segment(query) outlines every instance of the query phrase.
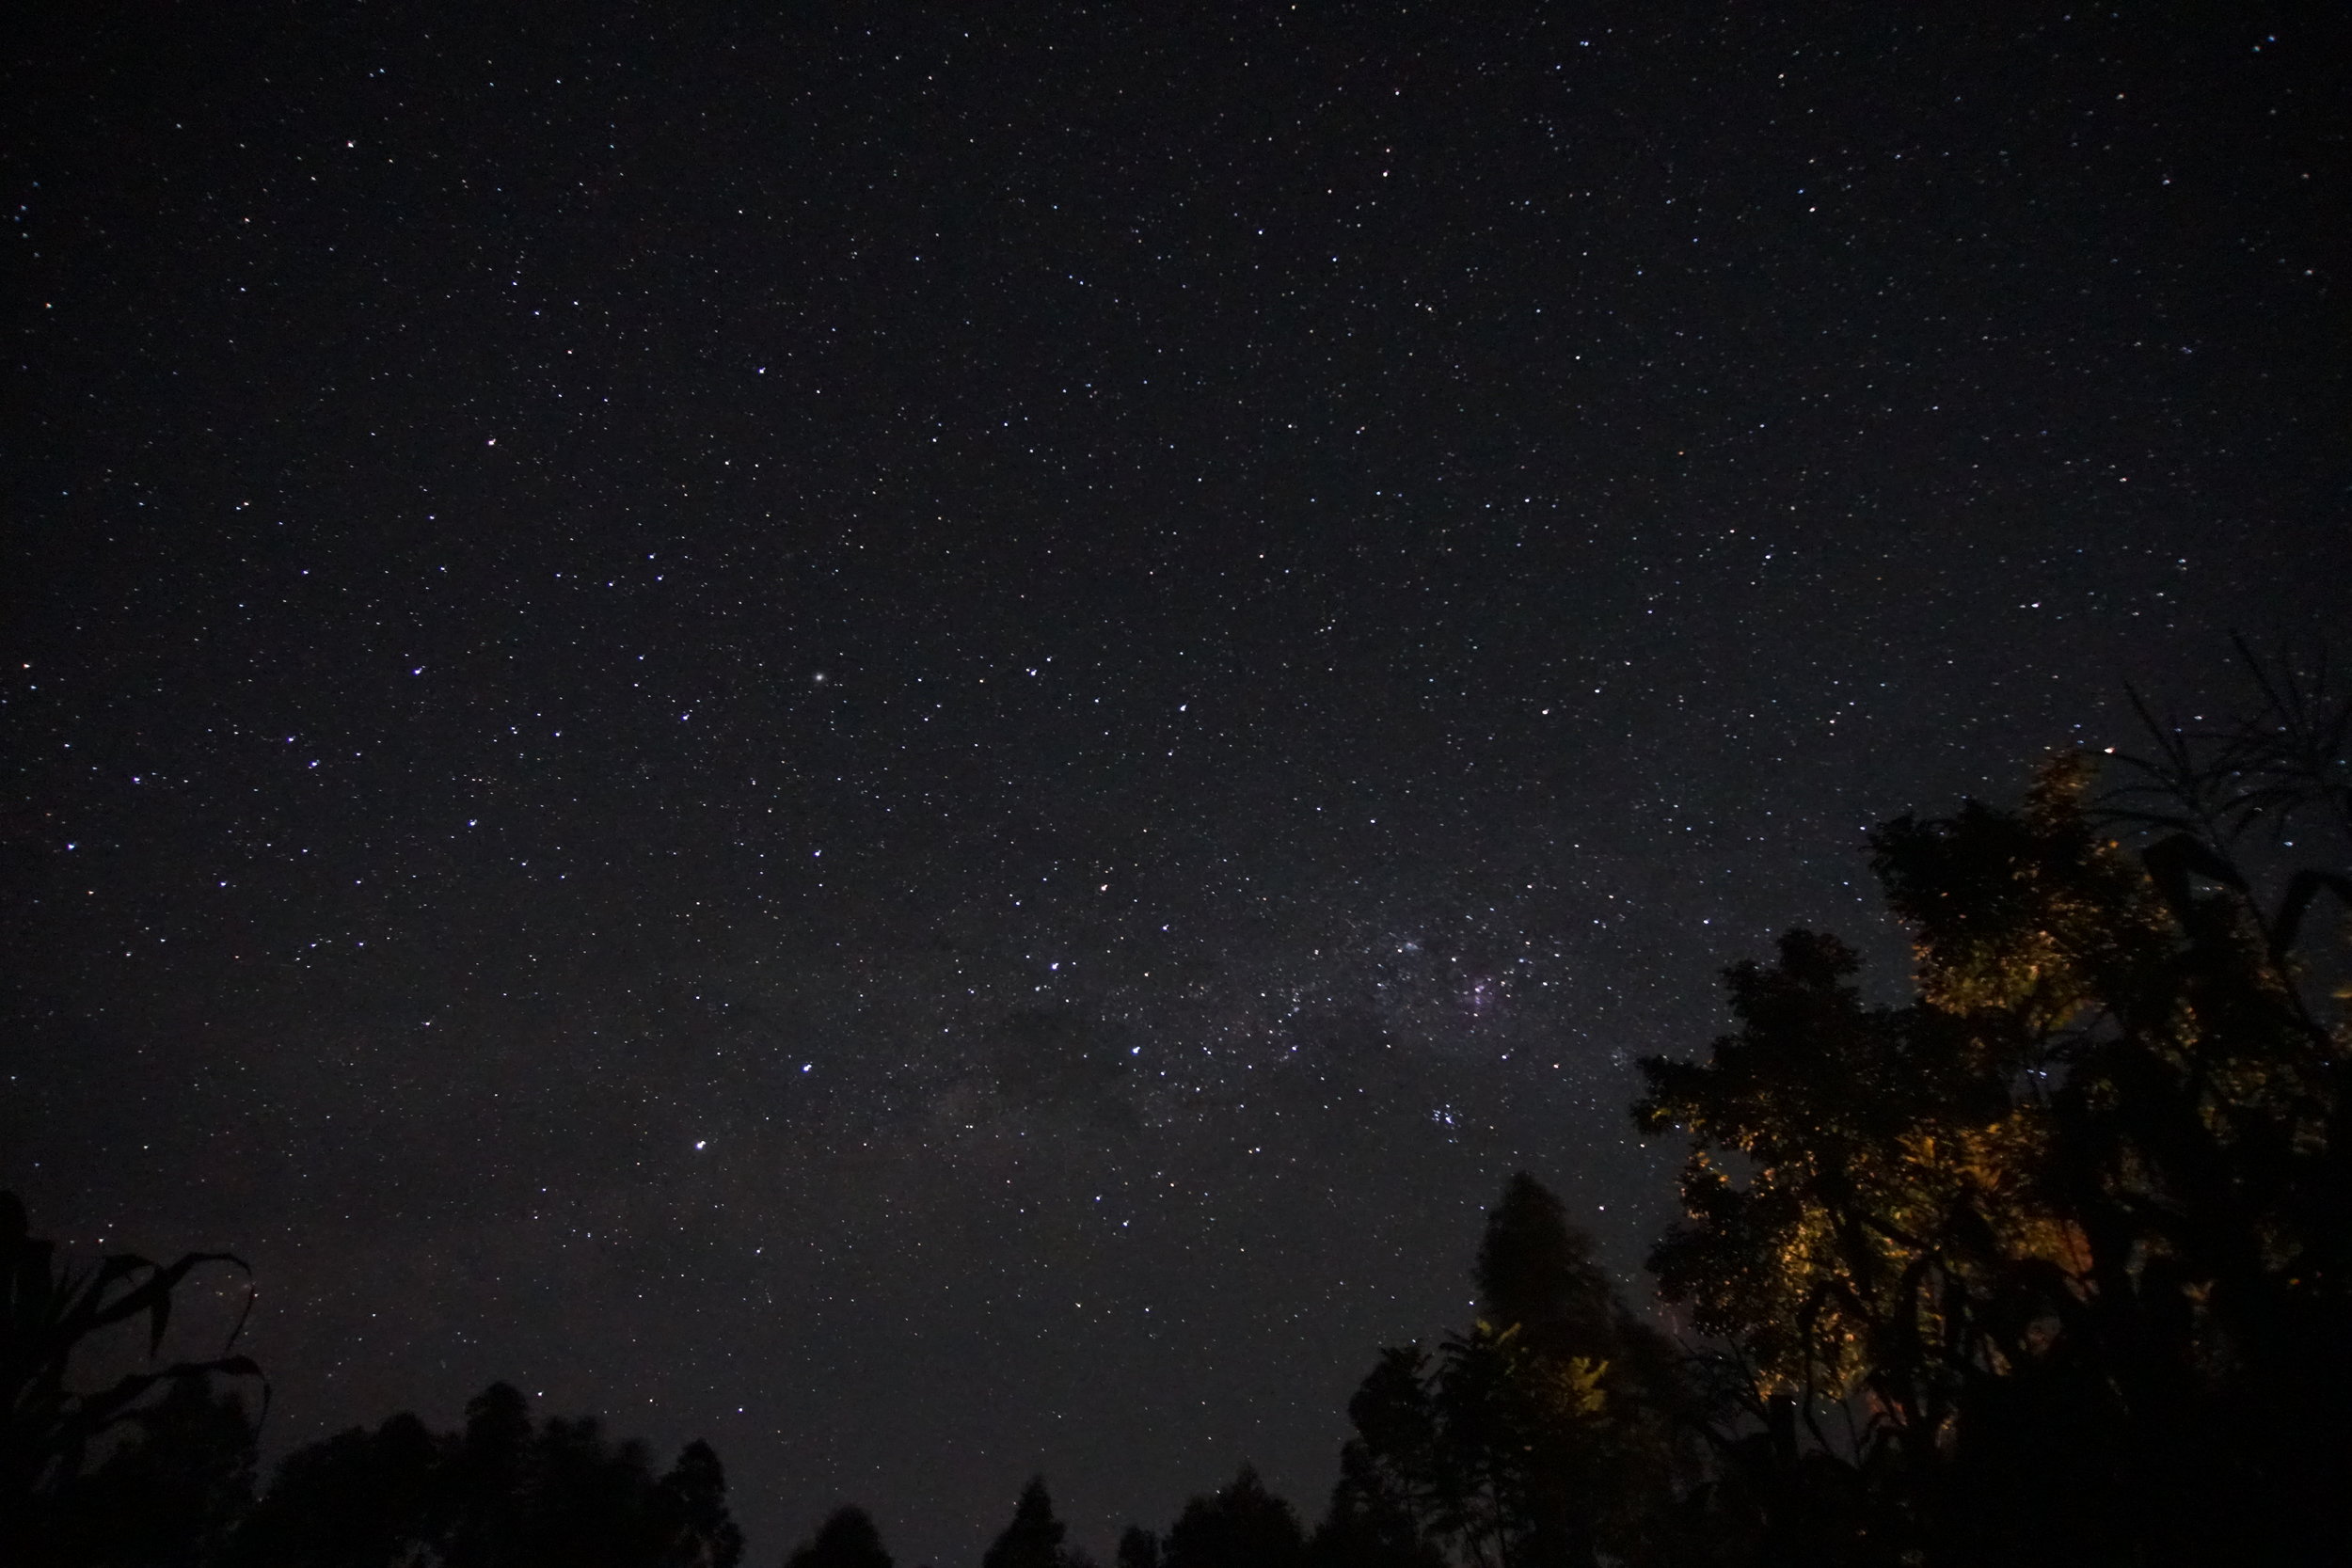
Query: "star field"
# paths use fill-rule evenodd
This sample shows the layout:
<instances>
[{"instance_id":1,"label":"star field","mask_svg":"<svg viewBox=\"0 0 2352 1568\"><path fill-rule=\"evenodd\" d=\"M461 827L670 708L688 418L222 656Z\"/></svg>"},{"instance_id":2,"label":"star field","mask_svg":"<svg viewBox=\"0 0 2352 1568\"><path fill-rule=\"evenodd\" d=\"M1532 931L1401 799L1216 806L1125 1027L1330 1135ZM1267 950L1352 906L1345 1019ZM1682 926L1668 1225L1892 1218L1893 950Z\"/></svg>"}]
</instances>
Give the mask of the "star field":
<instances>
[{"instance_id":1,"label":"star field","mask_svg":"<svg viewBox=\"0 0 2352 1568\"><path fill-rule=\"evenodd\" d=\"M1698 1048L1721 1024L1715 973L1795 923L1842 930L1894 981L1902 947L1870 898L1861 834L1887 816L2011 792L2048 748L2113 738L2126 682L2199 703L2225 674L2226 635L2342 638L2346 577L2343 19L1994 7L1923 20L1876 8L1308 8L1220 16L1073 8L586 8L558 19L363 6L50 16L8 69L11 385L5 657L7 1021L0 1179L77 1245L233 1246L255 1263L275 1449L406 1407L441 1425L493 1377L657 1442L711 1439L761 1561L842 1500L869 1506L902 1562L970 1563L1038 1469L1091 1551L1253 1461L1310 1513L1330 1483L1347 1394L1378 1347L1461 1321L1479 1210L1521 1165L1559 1189L1629 1282L1669 1208L1673 1151L1630 1132L1633 1057Z\"/></svg>"}]
</instances>

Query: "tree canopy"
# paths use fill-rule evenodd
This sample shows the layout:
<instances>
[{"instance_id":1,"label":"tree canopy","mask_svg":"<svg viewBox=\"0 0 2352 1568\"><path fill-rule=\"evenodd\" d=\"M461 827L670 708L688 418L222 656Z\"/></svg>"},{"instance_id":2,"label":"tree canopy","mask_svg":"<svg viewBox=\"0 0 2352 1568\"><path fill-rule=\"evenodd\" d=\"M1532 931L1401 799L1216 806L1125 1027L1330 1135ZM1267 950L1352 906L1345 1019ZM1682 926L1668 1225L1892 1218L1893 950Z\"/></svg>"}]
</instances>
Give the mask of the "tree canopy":
<instances>
[{"instance_id":1,"label":"tree canopy","mask_svg":"<svg viewBox=\"0 0 2352 1568\"><path fill-rule=\"evenodd\" d=\"M2324 898L2352 908L2352 881L2285 851L2352 835L2342 752L2347 713L2275 681L2256 717L2203 736L2151 721L2153 754L2102 796L2089 757L2055 758L2013 812L1969 801L1949 817L1896 819L1872 837L1872 869L1915 942L1914 1000L1883 1007L1860 1000L1855 954L1831 936L1791 931L1772 964L1739 964L1727 974L1735 1028L1701 1061L1647 1060L1638 1124L1691 1140L1681 1188L1688 1216L1651 1259L1661 1289L1713 1342L1724 1465L1711 1497L1742 1515L1747 1548L1771 1560L1830 1548L1854 1561L2167 1561L2248 1551L2296 1561L2346 1538L2352 1457L2341 1414L2352 1390L2352 1143L2344 1125L2345 949L2307 919Z\"/></svg>"},{"instance_id":2,"label":"tree canopy","mask_svg":"<svg viewBox=\"0 0 2352 1568\"><path fill-rule=\"evenodd\" d=\"M1043 1477L1032 1477L1018 1499L1013 1519L992 1544L983 1557L982 1568L1063 1568L1062 1544L1067 1528L1056 1516Z\"/></svg>"}]
</instances>

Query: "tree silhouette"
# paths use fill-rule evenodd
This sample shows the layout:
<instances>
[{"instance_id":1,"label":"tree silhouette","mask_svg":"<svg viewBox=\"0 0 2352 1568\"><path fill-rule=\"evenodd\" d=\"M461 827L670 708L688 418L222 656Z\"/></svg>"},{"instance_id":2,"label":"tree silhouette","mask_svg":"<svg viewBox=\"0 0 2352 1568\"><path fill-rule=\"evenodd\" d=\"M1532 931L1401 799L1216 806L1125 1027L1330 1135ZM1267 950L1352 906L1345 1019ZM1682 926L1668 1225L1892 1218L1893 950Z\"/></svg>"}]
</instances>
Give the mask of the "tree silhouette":
<instances>
[{"instance_id":1,"label":"tree silhouette","mask_svg":"<svg viewBox=\"0 0 2352 1568\"><path fill-rule=\"evenodd\" d=\"M1161 1552L1159 1539L1155 1533L1138 1525L1129 1525L1122 1532L1118 1543L1116 1558L1117 1568L1161 1568Z\"/></svg>"},{"instance_id":2,"label":"tree silhouette","mask_svg":"<svg viewBox=\"0 0 2352 1568\"><path fill-rule=\"evenodd\" d=\"M854 1506L843 1506L828 1517L809 1540L792 1552L787 1561L787 1568L893 1568L893 1560L884 1549L872 1518L863 1510Z\"/></svg>"},{"instance_id":3,"label":"tree silhouette","mask_svg":"<svg viewBox=\"0 0 2352 1568\"><path fill-rule=\"evenodd\" d=\"M724 1470L713 1448L699 1439L687 1445L673 1468L660 1481L654 1511L661 1548L657 1560L665 1568L734 1568L742 1559L744 1537L727 1511Z\"/></svg>"},{"instance_id":4,"label":"tree silhouette","mask_svg":"<svg viewBox=\"0 0 2352 1568\"><path fill-rule=\"evenodd\" d=\"M1524 1170L1514 1174L1486 1219L1473 1275L1480 1292L1482 1316L1500 1327L1518 1326L1531 1343L1589 1346L1613 1339L1621 1311L1606 1276L1590 1257L1591 1240L1569 1222L1558 1197Z\"/></svg>"},{"instance_id":5,"label":"tree silhouette","mask_svg":"<svg viewBox=\"0 0 2352 1568\"><path fill-rule=\"evenodd\" d=\"M1193 1497L1168 1533L1162 1559L1163 1568L1298 1568L1304 1554L1304 1539L1296 1515L1288 1503L1269 1493L1253 1466L1245 1463L1232 1483L1213 1495Z\"/></svg>"},{"instance_id":6,"label":"tree silhouette","mask_svg":"<svg viewBox=\"0 0 2352 1568\"><path fill-rule=\"evenodd\" d=\"M493 1383L466 1405L466 1428L448 1466L449 1537L446 1549L453 1568L487 1568L516 1560L523 1548L532 1481L532 1426L524 1396L509 1384Z\"/></svg>"},{"instance_id":7,"label":"tree silhouette","mask_svg":"<svg viewBox=\"0 0 2352 1568\"><path fill-rule=\"evenodd\" d=\"M1596 1562L1604 1547L1620 1556L1635 1552L1675 1477L1671 1417L1678 1395L1677 1360L1670 1346L1625 1307L1554 1196L1523 1171L1512 1179L1488 1218L1476 1268L1486 1315L1467 1333L1448 1337L1435 1356L1415 1346L1389 1348L1349 1404L1356 1435L1343 1448L1341 1478L1317 1539L1319 1551L1400 1564L1451 1557L1485 1568L1569 1568Z\"/></svg>"},{"instance_id":8,"label":"tree silhouette","mask_svg":"<svg viewBox=\"0 0 2352 1568\"><path fill-rule=\"evenodd\" d=\"M1333 1490L1327 1513L1308 1544L1307 1557L1313 1568L1446 1568L1447 1555L1412 1497L1400 1489L1360 1436L1343 1447L1340 1478ZM1364 1424L1361 1393L1350 1409L1359 1414L1359 1432Z\"/></svg>"},{"instance_id":9,"label":"tree silhouette","mask_svg":"<svg viewBox=\"0 0 2352 1568\"><path fill-rule=\"evenodd\" d=\"M54 1544L61 1560L94 1563L195 1564L219 1562L253 1498L257 1432L251 1415L236 1393L192 1376L171 1382L161 1399L141 1405L120 1430L105 1456L56 1496Z\"/></svg>"},{"instance_id":10,"label":"tree silhouette","mask_svg":"<svg viewBox=\"0 0 2352 1568\"><path fill-rule=\"evenodd\" d=\"M288 1455L270 1487L239 1531L232 1560L254 1568L393 1568L445 1552L447 1514L446 1439L437 1438L414 1416L403 1412L372 1430L351 1429Z\"/></svg>"},{"instance_id":11,"label":"tree silhouette","mask_svg":"<svg viewBox=\"0 0 2352 1568\"><path fill-rule=\"evenodd\" d=\"M1033 1477L1021 1493L1012 1520L984 1553L982 1568L1060 1568L1066 1527L1056 1517L1042 1476Z\"/></svg>"},{"instance_id":12,"label":"tree silhouette","mask_svg":"<svg viewBox=\"0 0 2352 1568\"><path fill-rule=\"evenodd\" d=\"M1662 1286L1723 1348L1722 1463L1707 1501L1755 1558L1875 1562L2323 1560L2352 1530L2352 1130L2344 1126L2346 947L2313 938L2311 912L2327 901L2352 908L2352 877L2287 853L2352 843L2352 781L2343 753L2352 705L2257 666L2264 703L2253 718L2204 732L2156 720L2122 789L2094 800L2088 758L2054 761L2015 813L1969 802L1951 817L1893 821L1873 836L1873 870L1915 942L1915 999L1898 1007L1861 1002L1854 954L1830 937L1790 932L1774 965L1740 964L1728 974L1737 1027L1701 1062L1647 1061L1641 1125L1693 1140L1682 1184L1688 1217L1653 1257Z\"/></svg>"},{"instance_id":13,"label":"tree silhouette","mask_svg":"<svg viewBox=\"0 0 2352 1568\"><path fill-rule=\"evenodd\" d=\"M394 1568L421 1560L489 1568L729 1568L741 1560L742 1537L726 1511L724 1473L707 1444L691 1443L669 1473L656 1480L641 1444L611 1441L593 1418L532 1419L520 1392L501 1383L469 1402L463 1433L436 1435L411 1415L395 1416L372 1432L355 1429L293 1453L236 1536L232 1560L250 1568Z\"/></svg>"}]
</instances>

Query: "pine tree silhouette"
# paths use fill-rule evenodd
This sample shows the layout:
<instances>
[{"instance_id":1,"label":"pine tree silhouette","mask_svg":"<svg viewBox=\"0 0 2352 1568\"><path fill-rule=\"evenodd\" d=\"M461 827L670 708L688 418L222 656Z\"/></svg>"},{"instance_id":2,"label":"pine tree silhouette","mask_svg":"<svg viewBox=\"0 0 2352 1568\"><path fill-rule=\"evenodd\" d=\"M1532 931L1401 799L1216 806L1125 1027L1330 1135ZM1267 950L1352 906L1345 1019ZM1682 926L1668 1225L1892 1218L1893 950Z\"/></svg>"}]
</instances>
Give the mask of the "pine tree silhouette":
<instances>
[{"instance_id":1,"label":"pine tree silhouette","mask_svg":"<svg viewBox=\"0 0 2352 1568\"><path fill-rule=\"evenodd\" d=\"M1162 1568L1297 1568L1303 1558L1303 1536L1296 1515L1288 1503L1269 1493L1253 1465L1243 1464L1233 1481L1213 1496L1192 1497L1168 1532Z\"/></svg>"},{"instance_id":2,"label":"pine tree silhouette","mask_svg":"<svg viewBox=\"0 0 2352 1568\"><path fill-rule=\"evenodd\" d=\"M661 1568L736 1568L743 1554L743 1536L727 1511L724 1472L718 1456L707 1443L698 1440L688 1445L670 1472L659 1482L660 1531L664 1544L660 1560Z\"/></svg>"},{"instance_id":3,"label":"pine tree silhouette","mask_svg":"<svg viewBox=\"0 0 2352 1568\"><path fill-rule=\"evenodd\" d=\"M1161 1550L1159 1539L1155 1533L1138 1525L1130 1524L1122 1532L1118 1543L1116 1560L1117 1568L1161 1568Z\"/></svg>"},{"instance_id":4,"label":"pine tree silhouette","mask_svg":"<svg viewBox=\"0 0 2352 1568\"><path fill-rule=\"evenodd\" d=\"M982 1568L1060 1568L1066 1527L1056 1517L1042 1476L1032 1478L1020 1495L1012 1521L985 1552Z\"/></svg>"}]
</instances>

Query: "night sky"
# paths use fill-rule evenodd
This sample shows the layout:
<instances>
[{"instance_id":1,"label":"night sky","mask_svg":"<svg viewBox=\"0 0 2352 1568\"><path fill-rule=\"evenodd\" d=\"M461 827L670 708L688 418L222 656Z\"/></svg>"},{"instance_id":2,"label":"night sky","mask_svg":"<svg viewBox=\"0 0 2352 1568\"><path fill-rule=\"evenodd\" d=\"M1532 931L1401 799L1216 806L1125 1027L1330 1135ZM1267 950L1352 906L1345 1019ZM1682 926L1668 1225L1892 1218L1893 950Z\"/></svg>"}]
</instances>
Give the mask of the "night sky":
<instances>
[{"instance_id":1,"label":"night sky","mask_svg":"<svg viewBox=\"0 0 2352 1568\"><path fill-rule=\"evenodd\" d=\"M901 1561L967 1568L1037 1469L1092 1551L1252 1460L1311 1517L1332 1480L1347 1395L1380 1345L1466 1323L1480 1210L1520 1165L1556 1187L1634 1291L1680 1154L1630 1132L1633 1057L1700 1050L1723 1022L1716 972L1795 923L1840 929L1899 978L1900 944L1870 897L1862 833L1883 817L2012 794L2051 747L2119 739L2127 680L2196 706L2223 684L2233 627L2265 642L2350 631L2345 24L2340 8L1604 7L52 7L18 19L0 95L8 210L0 1178L77 1248L235 1246L262 1282L247 1345L273 1379L270 1451L406 1407L443 1427L494 1377L658 1445L711 1439L762 1563L842 1500L869 1506Z\"/></svg>"}]
</instances>

